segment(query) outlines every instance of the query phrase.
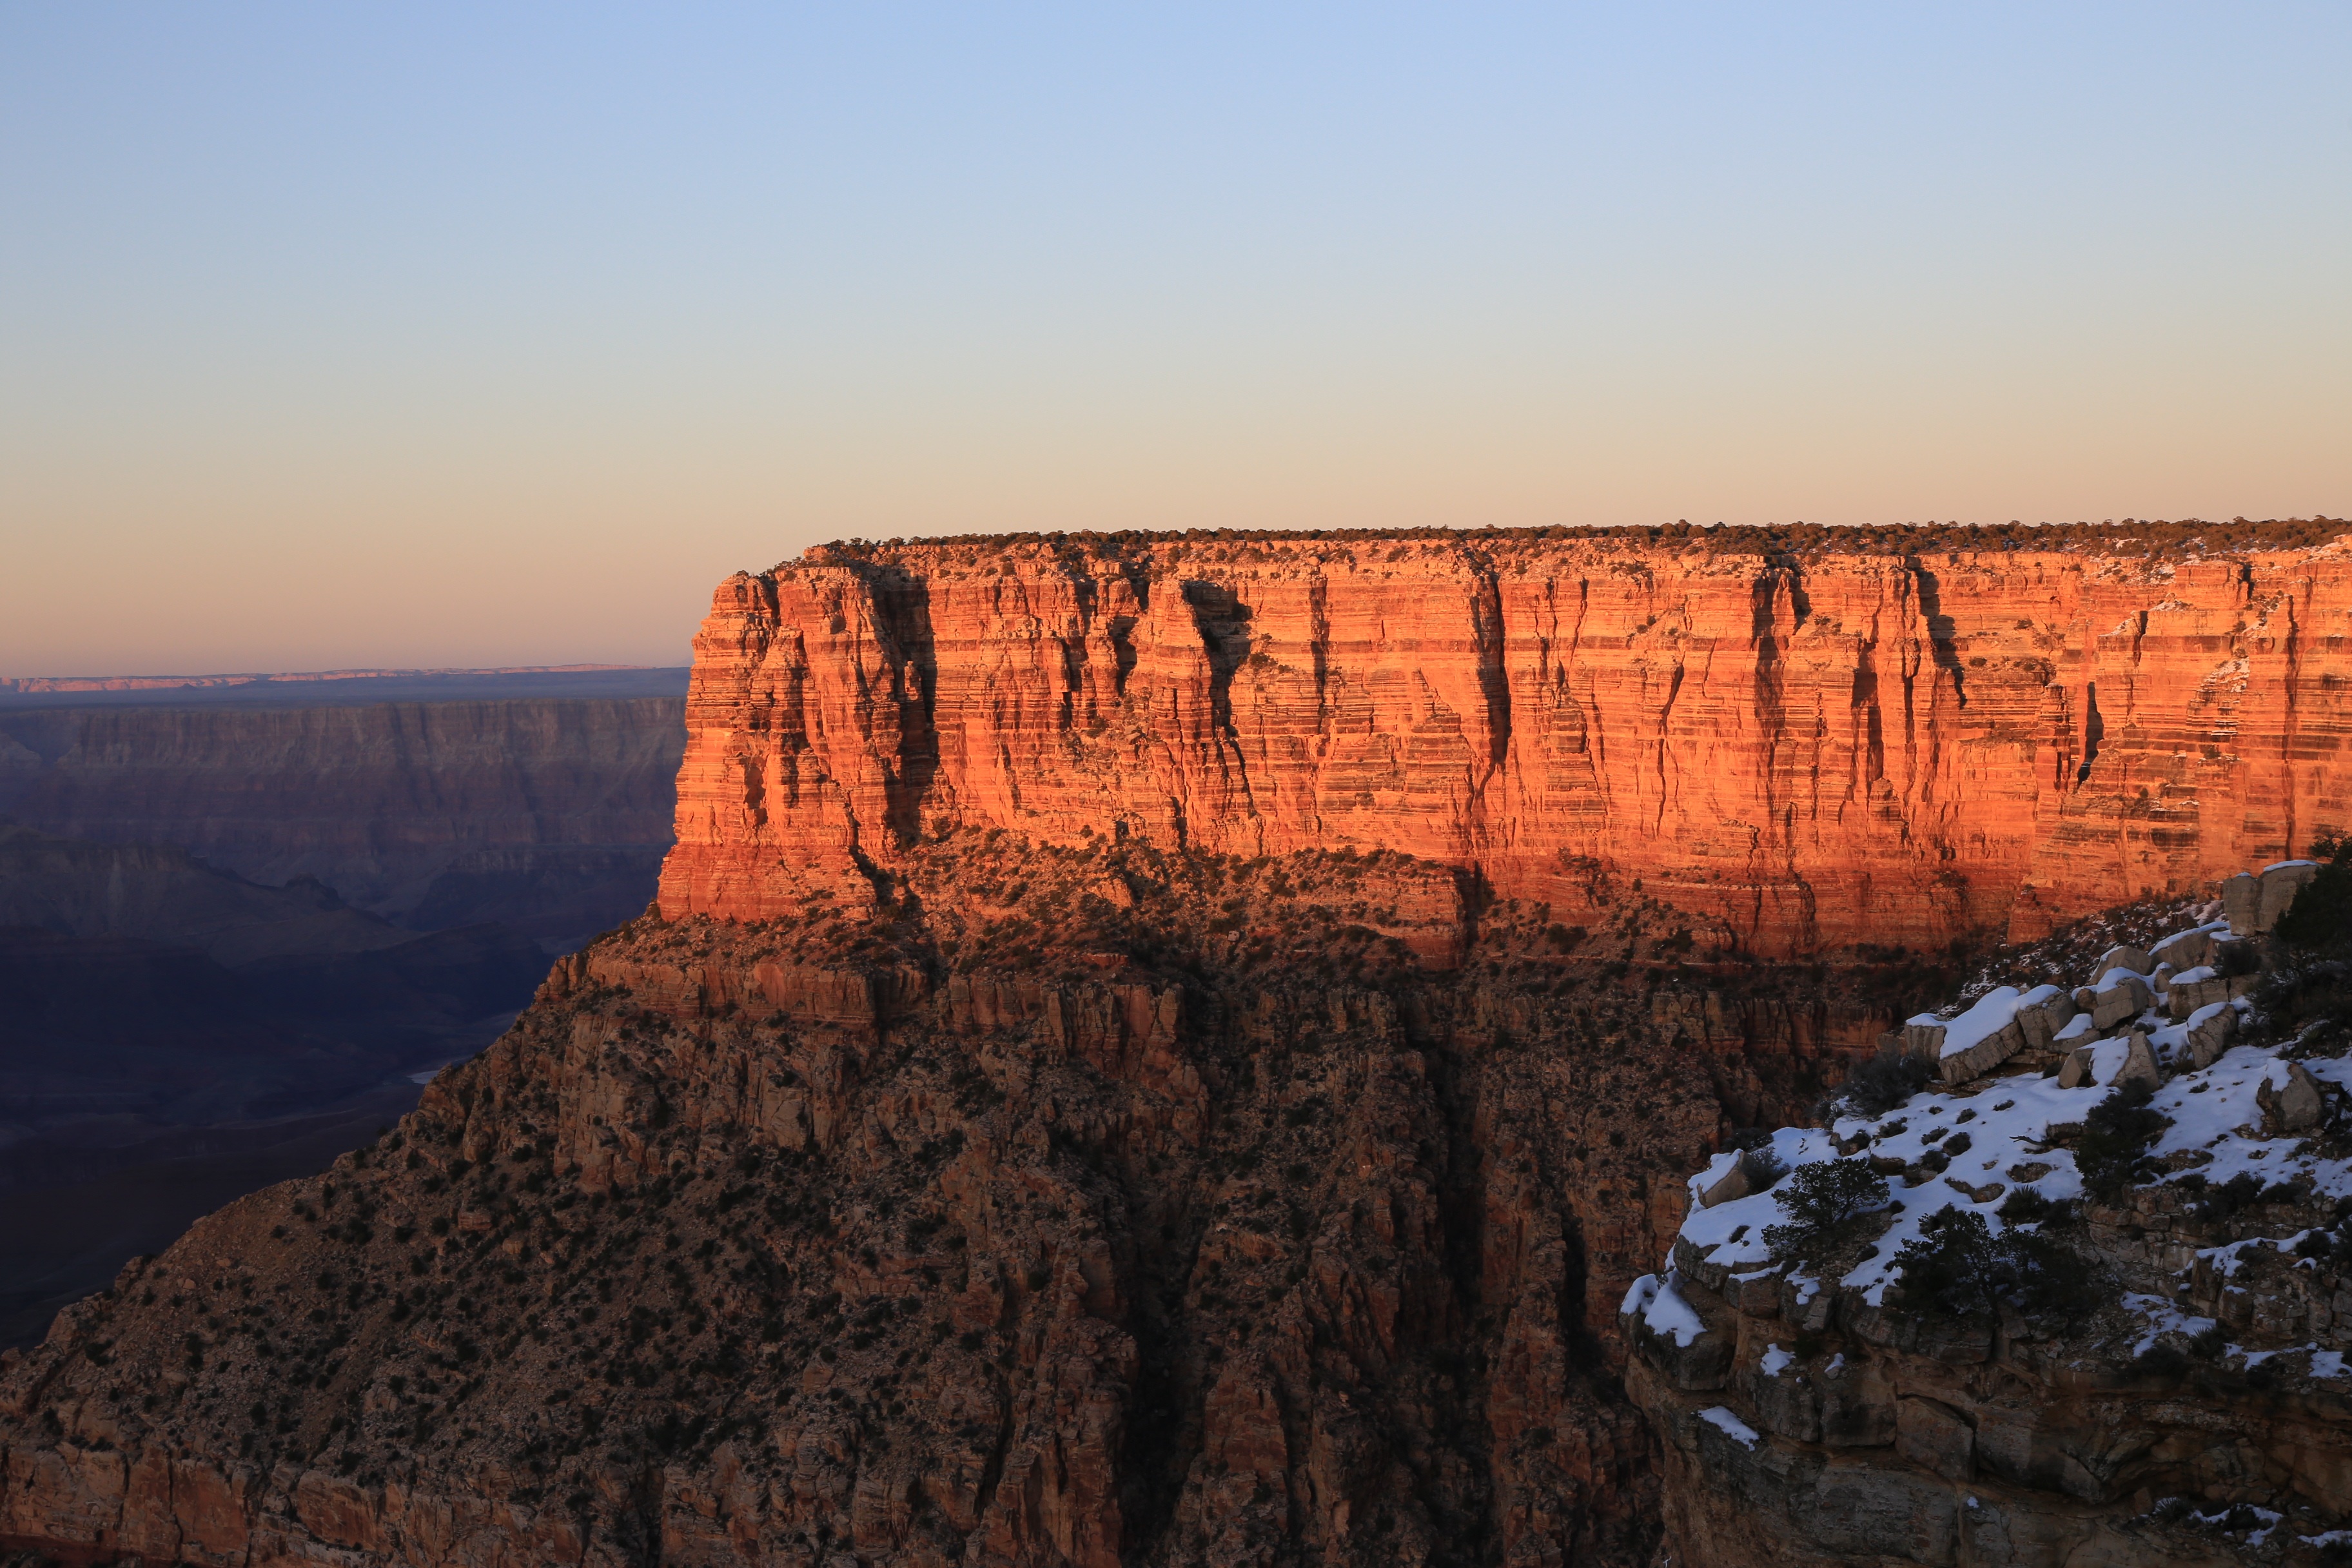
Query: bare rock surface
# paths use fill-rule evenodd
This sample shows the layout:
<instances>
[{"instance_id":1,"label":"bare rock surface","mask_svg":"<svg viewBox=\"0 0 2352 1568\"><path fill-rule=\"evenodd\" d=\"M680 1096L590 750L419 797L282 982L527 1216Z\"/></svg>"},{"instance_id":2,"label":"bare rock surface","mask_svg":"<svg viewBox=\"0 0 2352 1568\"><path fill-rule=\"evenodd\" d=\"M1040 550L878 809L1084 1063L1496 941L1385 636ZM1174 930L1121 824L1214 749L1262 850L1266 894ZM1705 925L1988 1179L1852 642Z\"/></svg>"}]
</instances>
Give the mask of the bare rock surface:
<instances>
[{"instance_id":1,"label":"bare rock surface","mask_svg":"<svg viewBox=\"0 0 2352 1568\"><path fill-rule=\"evenodd\" d=\"M1506 534L1097 535L828 547L721 585L698 643L677 829L661 895L668 913L764 918L866 866L888 869L928 832L998 826L1066 846L1087 829L1227 854L1384 847L1473 871L1495 890L1569 911L1596 868L1630 880L1754 950L1786 954L1887 938L1918 945L1994 932L2024 939L2141 894L2178 895L2290 853L2297 824L2352 822L2341 749L2352 721L2352 559L2338 546L2156 553L2121 530L2088 549L1873 549L1866 530L1801 551L1713 544L1703 531ZM2262 872L2239 894L2255 931L2295 873Z\"/></svg>"},{"instance_id":2,"label":"bare rock surface","mask_svg":"<svg viewBox=\"0 0 2352 1568\"><path fill-rule=\"evenodd\" d=\"M242 1199L76 1309L0 1376L0 1539L95 1560L257 1563L751 1563L1643 1562L1655 1539L1650 1436L1620 1390L1615 1303L1680 1218L1680 1171L1723 1141L1733 1104L1754 1115L1802 1105L1837 1060L1826 988L1783 965L1684 965L1675 911L1627 894L1599 931L1568 931L1538 906L1467 900L1457 871L1393 855L1301 855L1250 861L1109 843L1064 850L967 831L914 851L879 910L817 898L801 917L751 925L650 916L557 965L535 1006L483 1058L445 1072L395 1131L328 1173ZM1876 1030L1865 994L1840 1004Z\"/></svg>"}]
</instances>

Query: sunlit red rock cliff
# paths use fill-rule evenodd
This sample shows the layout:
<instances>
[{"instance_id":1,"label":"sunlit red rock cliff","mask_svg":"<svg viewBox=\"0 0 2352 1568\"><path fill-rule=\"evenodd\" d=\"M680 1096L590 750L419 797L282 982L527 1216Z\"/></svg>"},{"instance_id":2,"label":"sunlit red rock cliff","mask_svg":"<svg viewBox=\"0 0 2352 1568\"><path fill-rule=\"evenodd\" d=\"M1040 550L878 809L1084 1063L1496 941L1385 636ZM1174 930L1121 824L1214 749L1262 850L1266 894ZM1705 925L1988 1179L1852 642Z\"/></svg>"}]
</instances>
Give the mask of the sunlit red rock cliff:
<instances>
[{"instance_id":1,"label":"sunlit red rock cliff","mask_svg":"<svg viewBox=\"0 0 2352 1568\"><path fill-rule=\"evenodd\" d=\"M676 848L661 884L664 910L759 920L866 867L889 870L926 833L994 826L1066 846L1092 832L1245 856L1347 847L1392 848L1474 871L1494 893L1577 908L1596 871L1630 879L1752 952L1794 953L1886 940L1922 945L1987 933L2028 937L2124 897L2181 891L2352 823L2341 749L2352 718L2352 555L2340 547L2224 549L2084 531L2076 548L1931 535L1924 547L1816 531L1811 547L1636 531L1604 535L1120 536L834 547L722 584L697 644Z\"/></svg>"}]
</instances>

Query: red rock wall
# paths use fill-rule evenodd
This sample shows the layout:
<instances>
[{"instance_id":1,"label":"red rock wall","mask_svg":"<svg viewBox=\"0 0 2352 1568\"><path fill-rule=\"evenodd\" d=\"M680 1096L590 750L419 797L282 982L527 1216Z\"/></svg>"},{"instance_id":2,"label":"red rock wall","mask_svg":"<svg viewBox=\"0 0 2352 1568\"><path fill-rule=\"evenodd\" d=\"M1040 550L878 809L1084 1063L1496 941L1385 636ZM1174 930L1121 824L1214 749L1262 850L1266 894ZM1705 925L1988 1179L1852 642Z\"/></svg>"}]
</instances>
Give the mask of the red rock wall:
<instances>
[{"instance_id":1,"label":"red rock wall","mask_svg":"<svg viewBox=\"0 0 2352 1568\"><path fill-rule=\"evenodd\" d=\"M1307 540L1023 542L827 550L721 585L698 641L674 848L661 883L664 910L757 919L794 907L812 882L855 888L926 832L992 826L1065 844L1092 829L1243 856L1348 846L1392 848L1475 870L1499 893L1576 907L1595 873L1628 879L1768 953L2006 930L2019 938L2144 892L2179 892L2352 825L2344 737L2352 725L2352 555L2340 547L2166 560L2063 552L1822 554L1801 560L1649 546L1615 538L1402 540L1370 535Z\"/></svg>"}]
</instances>

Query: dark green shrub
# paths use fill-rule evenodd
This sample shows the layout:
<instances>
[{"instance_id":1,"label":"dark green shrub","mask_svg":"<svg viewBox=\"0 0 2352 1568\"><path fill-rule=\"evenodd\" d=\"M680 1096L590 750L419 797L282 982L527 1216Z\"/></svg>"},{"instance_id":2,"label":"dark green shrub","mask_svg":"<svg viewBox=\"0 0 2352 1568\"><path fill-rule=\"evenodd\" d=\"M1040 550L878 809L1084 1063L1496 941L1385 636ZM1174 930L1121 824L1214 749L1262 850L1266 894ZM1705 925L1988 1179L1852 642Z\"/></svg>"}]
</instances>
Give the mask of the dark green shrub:
<instances>
[{"instance_id":1,"label":"dark green shrub","mask_svg":"<svg viewBox=\"0 0 2352 1568\"><path fill-rule=\"evenodd\" d=\"M2015 1279L2012 1300L2026 1317L2072 1329L2089 1318L2105 1300L2103 1271L2092 1258L2042 1232L2006 1231L1998 1243Z\"/></svg>"},{"instance_id":2,"label":"dark green shrub","mask_svg":"<svg viewBox=\"0 0 2352 1568\"><path fill-rule=\"evenodd\" d=\"M1766 1227L1763 1240L1775 1258L1786 1262L1801 1257L1819 1257L1849 1239L1858 1229L1864 1215L1885 1205L1889 1195L1888 1184L1862 1158L1817 1162L1799 1168L1778 1184L1776 1197L1789 1222Z\"/></svg>"},{"instance_id":3,"label":"dark green shrub","mask_svg":"<svg viewBox=\"0 0 2352 1568\"><path fill-rule=\"evenodd\" d=\"M2046 1221L2063 1213L2065 1205L2050 1199L2034 1187L2020 1185L2009 1194L1996 1212L2010 1226Z\"/></svg>"},{"instance_id":4,"label":"dark green shrub","mask_svg":"<svg viewBox=\"0 0 2352 1568\"><path fill-rule=\"evenodd\" d=\"M2148 1107L2154 1091L2143 1082L2115 1089L2088 1113L2075 1152L2077 1167L2088 1190L2110 1198L2141 1174L2147 1148L2170 1121Z\"/></svg>"},{"instance_id":5,"label":"dark green shrub","mask_svg":"<svg viewBox=\"0 0 2352 1568\"><path fill-rule=\"evenodd\" d=\"M2070 1327L2086 1318L2105 1300L2104 1280L2095 1262L2053 1238L2036 1232L2011 1229L1995 1237L1982 1215L1972 1210L1947 1209L1924 1220L1919 1237L1902 1247L1895 1260L1901 1272L1890 1298L1903 1310L1938 1320L1990 1318L2005 1300L2031 1318L2053 1321Z\"/></svg>"},{"instance_id":6,"label":"dark green shrub","mask_svg":"<svg viewBox=\"0 0 2352 1568\"><path fill-rule=\"evenodd\" d=\"M1946 1209L1923 1221L1919 1237L1902 1246L1895 1260L1901 1272L1891 1297L1906 1312L1940 1319L1992 1315L2006 1284L2003 1253L1982 1216L1970 1210Z\"/></svg>"},{"instance_id":7,"label":"dark green shrub","mask_svg":"<svg viewBox=\"0 0 2352 1568\"><path fill-rule=\"evenodd\" d=\"M2273 933L2283 946L2316 952L2340 952L2352 944L2352 837L2340 841L2318 840L2309 847L2309 857L2322 862L2313 880L2299 890L2292 905L2274 925Z\"/></svg>"},{"instance_id":8,"label":"dark green shrub","mask_svg":"<svg viewBox=\"0 0 2352 1568\"><path fill-rule=\"evenodd\" d=\"M1897 1050L1885 1050L1853 1069L1839 1094L1857 1115L1878 1117L1904 1103L1928 1081L1929 1074L1926 1066Z\"/></svg>"}]
</instances>

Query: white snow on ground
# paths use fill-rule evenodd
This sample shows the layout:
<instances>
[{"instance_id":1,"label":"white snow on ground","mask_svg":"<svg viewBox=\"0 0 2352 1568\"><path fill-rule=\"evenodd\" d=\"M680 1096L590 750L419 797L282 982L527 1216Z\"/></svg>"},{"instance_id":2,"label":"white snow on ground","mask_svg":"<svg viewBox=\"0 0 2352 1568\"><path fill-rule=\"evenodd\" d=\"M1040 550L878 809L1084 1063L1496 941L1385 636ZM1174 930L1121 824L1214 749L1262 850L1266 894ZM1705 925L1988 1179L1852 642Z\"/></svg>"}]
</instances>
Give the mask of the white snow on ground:
<instances>
[{"instance_id":1,"label":"white snow on ground","mask_svg":"<svg viewBox=\"0 0 2352 1568\"><path fill-rule=\"evenodd\" d=\"M2155 1345L2159 1335L2168 1331L2194 1336L2216 1326L2216 1320L2183 1312L2160 1297L2144 1293L2126 1293L2122 1300L2124 1306L2141 1317L2151 1325L2148 1331L2134 1345L2133 1353L2135 1357L2145 1353Z\"/></svg>"},{"instance_id":2,"label":"white snow on ground","mask_svg":"<svg viewBox=\"0 0 2352 1568\"><path fill-rule=\"evenodd\" d=\"M2216 1271L2225 1279L2233 1279L2242 1264L2243 1253L2250 1248L2261 1248L2292 1255L2295 1246L2309 1232L2305 1231L2284 1237L2253 1237L2200 1250L2197 1256L2212 1261Z\"/></svg>"},{"instance_id":3,"label":"white snow on ground","mask_svg":"<svg viewBox=\"0 0 2352 1568\"><path fill-rule=\"evenodd\" d=\"M2045 1142L2051 1127L2080 1122L2104 1100L2128 1054L2128 1031L2148 1032L2153 1045L2177 1061L2189 1030L2233 1003L2219 1003L2177 1025L2155 1010L2116 1025L2112 1036L2091 1044L2092 1081L2074 1089L2059 1089L2057 1078L2018 1075L1984 1077L1953 1089L1929 1087L1885 1116L1841 1116L1829 1131L1787 1127L1775 1131L1769 1151L1790 1170L1837 1156L1836 1141L1870 1140L1862 1153L1913 1167L1932 1151L1948 1155L1947 1170L1915 1186L1890 1177L1892 1224L1871 1255L1839 1281L1882 1306L1900 1248L1918 1236L1922 1222L1946 1208L1974 1207L1996 1235L2006 1228L1995 1211L2020 1186L2030 1186L2053 1202L2081 1197L2084 1187L2072 1152ZM2179 1072L2156 1092L2151 1107L2172 1122L2149 1150L2154 1157L2203 1155L2158 1180L2175 1183L2192 1173L2215 1186L2249 1173L2267 1185L2304 1175L2325 1195L2352 1195L2352 1160L2319 1160L2297 1138L2264 1138L2256 1092L2263 1082L2284 1088L2290 1071L2278 1048L2239 1045L2204 1069ZM1708 1261L1748 1272L1771 1267L1763 1233L1788 1218L1772 1190L1701 1208L1696 1198L1729 1172L1740 1155L1727 1151L1691 1180L1692 1205L1679 1234ZM1952 1020L1919 1014L1911 1022L1943 1026L1945 1055L1967 1048L2010 1022L2028 1001L2056 994L2055 986L2023 994L2004 986ZM2302 1065L2315 1077L2352 1091L2352 1059L2309 1059ZM2071 1049L2093 1035L2086 1015L2078 1015L2056 1037ZM2238 1248L2268 1243L2241 1243L2212 1250L2225 1273L2235 1270ZM1696 1321L1676 1296L1673 1306ZM2043 1166L2031 1177L2011 1173Z\"/></svg>"},{"instance_id":4,"label":"white snow on ground","mask_svg":"<svg viewBox=\"0 0 2352 1568\"><path fill-rule=\"evenodd\" d=\"M1748 1449L1754 1449L1761 1440L1760 1435L1727 1406L1717 1405L1700 1412L1700 1417L1713 1425Z\"/></svg>"},{"instance_id":5,"label":"white snow on ground","mask_svg":"<svg viewBox=\"0 0 2352 1568\"><path fill-rule=\"evenodd\" d=\"M1765 1376L1777 1377L1795 1360L1795 1356L1774 1342L1769 1344L1760 1360L1760 1367Z\"/></svg>"}]
</instances>

